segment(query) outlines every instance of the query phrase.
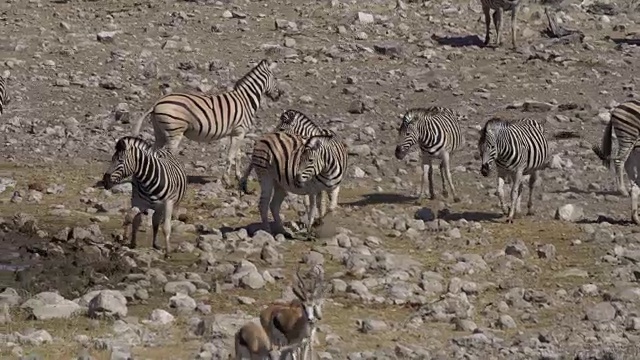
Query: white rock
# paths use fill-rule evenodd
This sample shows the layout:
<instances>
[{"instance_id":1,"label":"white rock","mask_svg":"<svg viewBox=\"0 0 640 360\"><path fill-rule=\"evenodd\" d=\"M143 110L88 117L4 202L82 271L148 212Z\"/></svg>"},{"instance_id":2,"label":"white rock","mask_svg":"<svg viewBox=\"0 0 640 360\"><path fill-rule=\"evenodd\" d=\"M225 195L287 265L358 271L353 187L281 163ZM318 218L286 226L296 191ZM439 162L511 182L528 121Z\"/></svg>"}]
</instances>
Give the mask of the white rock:
<instances>
[{"instance_id":1,"label":"white rock","mask_svg":"<svg viewBox=\"0 0 640 360\"><path fill-rule=\"evenodd\" d=\"M173 315L166 311L162 309L154 309L150 316L150 320L154 323L164 325L172 323L175 319Z\"/></svg>"},{"instance_id":2,"label":"white rock","mask_svg":"<svg viewBox=\"0 0 640 360\"><path fill-rule=\"evenodd\" d=\"M555 218L559 220L571 222L576 222L580 220L584 217L584 212L582 207L572 204L567 204L562 206L557 209L555 214Z\"/></svg>"}]
</instances>

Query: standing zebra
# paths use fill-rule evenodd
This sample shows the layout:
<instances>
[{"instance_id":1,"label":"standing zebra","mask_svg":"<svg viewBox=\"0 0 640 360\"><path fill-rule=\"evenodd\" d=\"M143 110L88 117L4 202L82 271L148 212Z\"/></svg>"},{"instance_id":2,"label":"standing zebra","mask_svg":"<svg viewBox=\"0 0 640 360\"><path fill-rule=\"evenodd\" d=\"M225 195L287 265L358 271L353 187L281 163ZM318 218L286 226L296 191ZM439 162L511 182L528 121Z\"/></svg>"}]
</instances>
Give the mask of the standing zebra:
<instances>
[{"instance_id":1,"label":"standing zebra","mask_svg":"<svg viewBox=\"0 0 640 360\"><path fill-rule=\"evenodd\" d=\"M235 168L236 179L241 176L236 162L240 156L240 147L246 133L253 127L255 114L260 105L262 95L265 94L274 101L278 100L281 94L272 71L277 63L263 60L243 77L237 81L233 91L211 96L182 93L174 93L168 94L159 99L137 122L133 132L134 137L139 134L143 120L149 115L151 115L155 136L155 147L162 147L166 144L174 153L183 137L200 142L209 142L226 137L230 137L227 168L225 172L225 180L229 185L232 167Z\"/></svg>"},{"instance_id":2,"label":"standing zebra","mask_svg":"<svg viewBox=\"0 0 640 360\"><path fill-rule=\"evenodd\" d=\"M323 128L317 125L304 114L298 111L289 109L282 113L280 117L280 121L275 131L281 131L306 137L325 135L327 136L334 135L334 132L328 129Z\"/></svg>"},{"instance_id":3,"label":"standing zebra","mask_svg":"<svg viewBox=\"0 0 640 360\"><path fill-rule=\"evenodd\" d=\"M4 111L5 106L9 103L10 100L7 91L7 81L4 77L0 76L0 115L2 115Z\"/></svg>"},{"instance_id":4,"label":"standing zebra","mask_svg":"<svg viewBox=\"0 0 640 360\"><path fill-rule=\"evenodd\" d=\"M640 147L633 147L630 152L624 163L624 169L631 182L631 219L635 224L640 225L640 218L638 214L638 199L640 196ZM604 161L606 160L600 148L594 145L593 151Z\"/></svg>"},{"instance_id":5,"label":"standing zebra","mask_svg":"<svg viewBox=\"0 0 640 360\"><path fill-rule=\"evenodd\" d=\"M493 22L496 29L496 43L499 47L501 44L501 28L503 13L505 11L511 11L511 27L512 43L514 50L516 47L516 28L517 12L522 0L480 0L485 20L485 30L486 28L484 46L490 45L490 31L491 15L490 11L494 9L493 16Z\"/></svg>"},{"instance_id":6,"label":"standing zebra","mask_svg":"<svg viewBox=\"0 0 640 360\"><path fill-rule=\"evenodd\" d=\"M313 136L321 136L319 135L332 136L336 134L331 130L323 128L317 125L304 114L298 111L289 109L282 113L280 117L280 121L276 128L276 131L282 131L291 134L296 134L306 138ZM323 200L323 192L320 192L314 196L317 198L312 201L311 196L313 195L309 195L303 200L305 201L304 205L308 207L314 200L321 220L327 213L326 204Z\"/></svg>"},{"instance_id":7,"label":"standing zebra","mask_svg":"<svg viewBox=\"0 0 640 360\"><path fill-rule=\"evenodd\" d=\"M498 178L497 193L502 211L508 215L507 222L512 222L516 211L520 213L520 202L523 184L523 176L530 175L529 183L528 216L534 213L532 208L533 190L539 183L539 171L547 166L549 157L549 146L544 134L544 127L533 119L525 118L511 122L496 118L492 118L486 123L481 131L478 146L482 161L481 174L485 177L490 175L492 166L495 161L498 168ZM511 199L511 206L507 209L504 198L504 180L507 176L512 180Z\"/></svg>"},{"instance_id":8,"label":"standing zebra","mask_svg":"<svg viewBox=\"0 0 640 360\"><path fill-rule=\"evenodd\" d=\"M327 191L329 199L329 212L336 210L340 185L345 175L348 157L345 145L339 140L337 135L321 135L304 138L296 134L289 134L284 132L266 133L255 142L251 160L240 181L240 185L243 192L247 193L247 178L255 167L261 190L259 205L262 224L265 229L269 229L268 212L270 208L274 220L276 233L288 234L284 229L280 215L280 208L288 192L300 195L310 195L308 205L306 204L308 219L307 229L311 229L316 215L317 195L322 191Z\"/></svg>"},{"instance_id":9,"label":"standing zebra","mask_svg":"<svg viewBox=\"0 0 640 360\"><path fill-rule=\"evenodd\" d=\"M402 160L414 145L418 144L422 153L423 175L418 196L418 200L422 199L425 191L425 183L429 181L429 197L435 200L432 160L436 158L440 159L440 171L444 196L448 197L445 179L451 190L455 202L460 201L453 184L450 171L450 154L459 148L464 142L464 138L460 130L459 123L465 117L455 111L447 108L434 106L427 108L412 108L404 114L398 134L398 144L395 150L396 159Z\"/></svg>"},{"instance_id":10,"label":"standing zebra","mask_svg":"<svg viewBox=\"0 0 640 360\"><path fill-rule=\"evenodd\" d=\"M169 242L173 209L184 197L187 185L187 178L182 163L175 158L168 149L157 149L147 142L139 138L128 136L118 140L116 144L110 167L103 176L104 189L109 189L129 176L133 176L131 204L132 208L137 209L135 216L131 222L131 248L136 248L136 235L142 220L141 215L152 208L153 247L158 250L157 237L159 227L162 223L165 241L165 257L169 256L170 249Z\"/></svg>"},{"instance_id":11,"label":"standing zebra","mask_svg":"<svg viewBox=\"0 0 640 360\"><path fill-rule=\"evenodd\" d=\"M602 140L601 147L594 146L593 150L601 159L605 167L609 168L611 163L612 143L612 127L615 132L618 142L617 154L613 159L615 168L617 188L620 193L624 196L630 196L625 184L623 167L629 155L638 142L640 135L640 100L632 100L621 104L614 108L611 113L611 120L607 125Z\"/></svg>"}]
</instances>

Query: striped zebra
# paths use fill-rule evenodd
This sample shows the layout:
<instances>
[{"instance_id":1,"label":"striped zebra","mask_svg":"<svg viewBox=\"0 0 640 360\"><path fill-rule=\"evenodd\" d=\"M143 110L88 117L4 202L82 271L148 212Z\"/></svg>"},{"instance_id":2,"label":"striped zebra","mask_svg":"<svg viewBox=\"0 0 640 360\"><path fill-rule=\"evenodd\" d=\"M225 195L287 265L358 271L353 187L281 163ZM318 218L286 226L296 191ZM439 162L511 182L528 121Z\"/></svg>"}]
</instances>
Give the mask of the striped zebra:
<instances>
[{"instance_id":1,"label":"striped zebra","mask_svg":"<svg viewBox=\"0 0 640 360\"><path fill-rule=\"evenodd\" d=\"M170 249L169 242L173 209L177 206L184 197L187 185L187 178L182 163L173 156L170 150L164 148L156 149L149 143L139 138L127 136L117 140L110 167L103 176L104 187L108 190L129 176L133 176L132 187L131 207L135 210L135 216L131 222L131 248L136 248L136 235L142 221L141 214L153 209L152 221L153 235L153 247L158 250L157 237L159 227L162 223L165 241L165 257L169 256Z\"/></svg>"},{"instance_id":2,"label":"striped zebra","mask_svg":"<svg viewBox=\"0 0 640 360\"><path fill-rule=\"evenodd\" d=\"M298 111L289 109L282 113L275 131L281 131L302 136L303 137L307 137L323 135L330 136L335 135L333 131L321 127L316 124L304 114Z\"/></svg>"},{"instance_id":3,"label":"striped zebra","mask_svg":"<svg viewBox=\"0 0 640 360\"><path fill-rule=\"evenodd\" d=\"M543 169L548 165L549 155L549 147L544 132L544 127L533 119L525 118L510 122L497 118L492 118L486 122L480 133L478 147L482 161L481 174L485 177L490 175L494 161L498 169L498 178L497 193L502 211L508 215L507 222L513 222L515 212L520 212L520 202L523 184L523 178L526 174L530 176L529 182L528 215L534 214L532 207L533 191L539 184L539 171ZM507 176L512 180L511 199L511 206L507 209L504 198L504 180Z\"/></svg>"},{"instance_id":4,"label":"striped zebra","mask_svg":"<svg viewBox=\"0 0 640 360\"><path fill-rule=\"evenodd\" d=\"M422 153L423 174L417 201L422 200L425 190L425 182L429 182L429 195L431 199L435 199L432 159L436 158L440 159L440 171L444 196L448 197L448 193L445 180L450 188L455 202L459 201L451 176L450 167L450 154L462 146L464 139L459 126L459 121L464 119L465 117L453 110L442 107L435 106L427 108L414 108L409 110L404 114L398 133L398 143L395 150L395 157L400 160L404 158L414 145L418 145Z\"/></svg>"},{"instance_id":5,"label":"striped zebra","mask_svg":"<svg viewBox=\"0 0 640 360\"><path fill-rule=\"evenodd\" d=\"M7 81L4 77L0 76L0 115L4 114L4 109L5 107L10 101L7 90Z\"/></svg>"},{"instance_id":6,"label":"striped zebra","mask_svg":"<svg viewBox=\"0 0 640 360\"><path fill-rule=\"evenodd\" d=\"M488 46L490 42L490 33L491 15L490 11L494 10L492 17L493 17L493 22L496 29L496 43L498 46L502 45L501 40L501 28L503 13L505 11L511 11L511 26L512 44L514 49L517 47L516 42L516 28L517 12L521 2L521 0L480 0L485 20L485 37L484 46Z\"/></svg>"},{"instance_id":7,"label":"striped zebra","mask_svg":"<svg viewBox=\"0 0 640 360\"><path fill-rule=\"evenodd\" d=\"M632 100L621 104L614 108L611 112L611 120L607 125L603 136L601 146L594 146L592 149L602 161L604 166L609 168L611 164L612 142L612 129L614 130L618 141L617 155L613 158L616 176L617 189L625 197L630 196L625 184L623 167L629 155L637 144L640 137L640 100Z\"/></svg>"},{"instance_id":8,"label":"striped zebra","mask_svg":"<svg viewBox=\"0 0 640 360\"><path fill-rule=\"evenodd\" d=\"M236 179L240 177L240 172L236 162L240 156L240 147L246 133L253 128L255 114L260 105L262 95L265 94L275 102L282 95L272 71L277 63L263 60L243 77L237 81L233 90L225 93L210 96L182 93L174 93L168 94L159 99L137 122L133 132L134 137L139 134L143 121L147 116L151 115L155 136L155 147L162 147L167 145L174 153L183 137L200 142L209 142L226 137L230 138L228 153L228 162L224 178L229 186L232 167L235 168Z\"/></svg>"},{"instance_id":9,"label":"striped zebra","mask_svg":"<svg viewBox=\"0 0 640 360\"><path fill-rule=\"evenodd\" d=\"M640 218L638 214L638 199L640 196L640 147L632 147L624 163L624 168L631 183L631 218L634 223L640 225ZM603 161L607 160L599 147L595 146L592 148Z\"/></svg>"},{"instance_id":10,"label":"striped zebra","mask_svg":"<svg viewBox=\"0 0 640 360\"><path fill-rule=\"evenodd\" d=\"M283 226L280 214L280 208L288 192L300 195L309 195L309 205L305 204L308 217L307 229L310 229L316 216L316 208L322 208L317 202L318 195L323 191L328 192L329 202L329 212L334 211L337 207L338 195L341 183L345 175L348 157L345 145L336 135L322 135L305 138L298 135L284 132L266 133L255 142L251 160L240 181L241 190L247 194L247 179L251 171L255 168L261 190L259 205L262 224L265 229L269 229L268 211L270 209L274 219L275 227L274 233L282 233L289 237ZM320 217L325 216L320 211Z\"/></svg>"}]
</instances>

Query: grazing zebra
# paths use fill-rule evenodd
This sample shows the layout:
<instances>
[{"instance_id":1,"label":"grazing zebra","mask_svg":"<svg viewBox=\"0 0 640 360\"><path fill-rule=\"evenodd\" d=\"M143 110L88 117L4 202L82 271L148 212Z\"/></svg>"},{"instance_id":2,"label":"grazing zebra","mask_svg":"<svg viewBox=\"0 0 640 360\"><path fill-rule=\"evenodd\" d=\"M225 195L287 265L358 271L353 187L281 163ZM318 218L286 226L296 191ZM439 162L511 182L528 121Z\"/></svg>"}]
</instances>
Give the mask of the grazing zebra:
<instances>
[{"instance_id":1,"label":"grazing zebra","mask_svg":"<svg viewBox=\"0 0 640 360\"><path fill-rule=\"evenodd\" d=\"M142 220L141 215L152 208L153 247L158 250L157 237L159 227L162 223L165 241L165 257L169 256L170 249L169 242L171 230L171 222L173 210L184 197L187 185L187 178L182 163L176 159L168 149L161 148L157 149L147 142L139 138L127 136L117 140L110 167L103 176L104 187L108 190L129 176L133 176L131 206L138 209L131 223L131 247L136 248L136 235Z\"/></svg>"},{"instance_id":2,"label":"grazing zebra","mask_svg":"<svg viewBox=\"0 0 640 360\"><path fill-rule=\"evenodd\" d=\"M183 137L200 142L209 142L226 137L230 138L228 153L228 162L224 180L230 185L231 168L235 168L236 179L241 176L236 162L240 155L240 146L246 134L254 125L254 116L260 105L262 95L265 94L274 101L278 100L281 94L272 71L277 63L263 60L236 83L233 91L211 96L207 96L195 94L177 93L168 94L159 99L137 122L133 132L134 137L138 135L143 121L147 115L151 115L155 136L155 147L162 147L166 144L174 153Z\"/></svg>"},{"instance_id":3,"label":"grazing zebra","mask_svg":"<svg viewBox=\"0 0 640 360\"><path fill-rule=\"evenodd\" d=\"M485 20L485 27L486 31L485 36L484 47L490 44L490 31L491 15L490 11L494 9L493 16L493 22L496 29L496 43L499 47L501 44L501 28L503 13L505 11L511 11L511 27L512 43L514 50L516 47L516 28L517 12L521 2L521 0L480 0Z\"/></svg>"},{"instance_id":4,"label":"grazing zebra","mask_svg":"<svg viewBox=\"0 0 640 360\"><path fill-rule=\"evenodd\" d=\"M7 90L7 82L5 78L1 76L0 77L0 115L2 115L5 107L10 101Z\"/></svg>"},{"instance_id":5,"label":"grazing zebra","mask_svg":"<svg viewBox=\"0 0 640 360\"><path fill-rule=\"evenodd\" d=\"M539 171L548 166L549 154L549 146L544 134L544 127L533 119L525 118L511 122L493 117L484 126L481 131L478 146L482 161L481 174L485 177L490 175L492 166L495 161L498 169L498 180L497 193L502 211L508 215L507 222L512 222L516 211L520 213L520 201L523 185L522 181L525 174L530 176L529 183L528 216L534 213L532 207L533 191L539 182ZM511 205L507 210L504 199L504 180L507 176L512 180L511 199Z\"/></svg>"},{"instance_id":6,"label":"grazing zebra","mask_svg":"<svg viewBox=\"0 0 640 360\"><path fill-rule=\"evenodd\" d=\"M640 225L640 218L638 215L638 199L640 195L640 148L636 147L633 147L625 161L624 166L625 171L631 181L631 218L634 223ZM604 161L608 160L602 151L598 146L594 146L593 149L596 154Z\"/></svg>"},{"instance_id":7,"label":"grazing zebra","mask_svg":"<svg viewBox=\"0 0 640 360\"><path fill-rule=\"evenodd\" d=\"M261 190L259 206L262 223L265 229L269 230L268 212L270 208L274 220L276 233L282 233L290 237L284 229L280 215L280 208L288 192L300 195L309 195L309 205L305 204L308 216L307 229L310 229L316 216L316 197L322 191L327 191L329 199L329 212L336 210L340 185L345 175L348 157L345 145L336 135L321 135L304 138L296 134L289 134L284 132L266 133L255 142L250 164L247 167L240 181L241 190L247 194L247 178L255 167Z\"/></svg>"},{"instance_id":8,"label":"grazing zebra","mask_svg":"<svg viewBox=\"0 0 640 360\"><path fill-rule=\"evenodd\" d=\"M624 181L623 165L638 142L640 135L640 100L633 100L620 104L611 111L611 120L607 125L602 140L601 147L594 146L593 149L603 162L603 166L610 168L612 148L612 127L615 132L618 142L617 155L613 158L614 164L618 191L624 196L630 196Z\"/></svg>"},{"instance_id":9,"label":"grazing zebra","mask_svg":"<svg viewBox=\"0 0 640 360\"><path fill-rule=\"evenodd\" d=\"M448 197L445 179L451 190L455 202L460 201L453 184L450 171L450 154L461 146L464 142L464 138L460 130L459 123L464 117L455 111L447 108L434 106L427 108L412 108L404 114L398 134L398 144L395 150L396 159L402 160L415 144L419 145L422 154L423 174L418 196L418 200L422 199L425 189L425 183L429 181L429 194L431 199L435 199L432 160L436 158L440 159L440 171L444 196Z\"/></svg>"}]
</instances>

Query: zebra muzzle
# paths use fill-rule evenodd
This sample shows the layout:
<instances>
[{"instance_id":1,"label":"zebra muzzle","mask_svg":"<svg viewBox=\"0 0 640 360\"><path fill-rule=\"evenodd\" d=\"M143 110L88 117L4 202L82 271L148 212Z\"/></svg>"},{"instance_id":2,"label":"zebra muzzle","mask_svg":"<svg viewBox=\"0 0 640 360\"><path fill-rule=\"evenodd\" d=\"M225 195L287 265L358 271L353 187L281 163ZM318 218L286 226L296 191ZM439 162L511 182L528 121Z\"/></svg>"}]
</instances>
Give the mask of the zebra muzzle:
<instances>
[{"instance_id":1,"label":"zebra muzzle","mask_svg":"<svg viewBox=\"0 0 640 360\"><path fill-rule=\"evenodd\" d=\"M398 160L402 160L406 155L406 153L402 148L398 147L395 150L395 156Z\"/></svg>"},{"instance_id":2,"label":"zebra muzzle","mask_svg":"<svg viewBox=\"0 0 640 360\"><path fill-rule=\"evenodd\" d=\"M489 164L482 164L481 167L480 171L483 176L486 177L490 175L491 170Z\"/></svg>"},{"instance_id":3,"label":"zebra muzzle","mask_svg":"<svg viewBox=\"0 0 640 360\"><path fill-rule=\"evenodd\" d=\"M112 181L111 180L111 174L107 173L106 172L103 176L103 180L104 188L107 190L111 189L113 186L114 185Z\"/></svg>"}]
</instances>

